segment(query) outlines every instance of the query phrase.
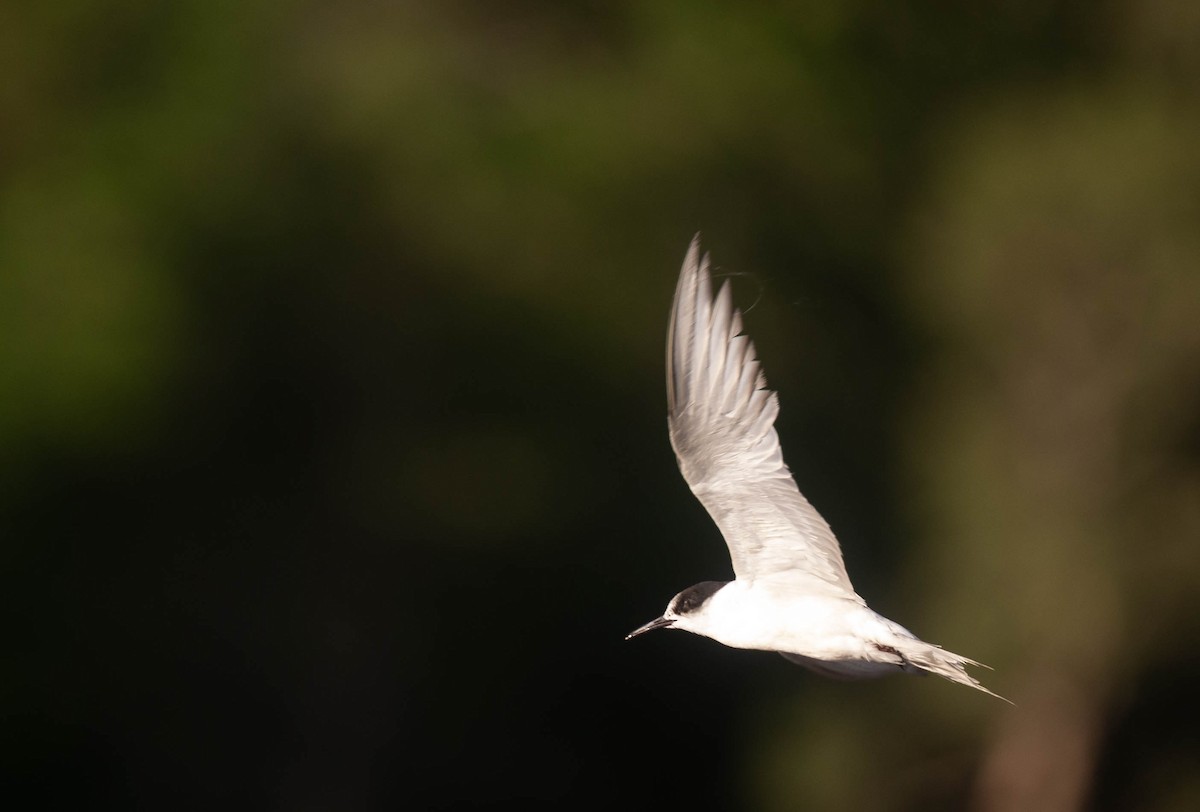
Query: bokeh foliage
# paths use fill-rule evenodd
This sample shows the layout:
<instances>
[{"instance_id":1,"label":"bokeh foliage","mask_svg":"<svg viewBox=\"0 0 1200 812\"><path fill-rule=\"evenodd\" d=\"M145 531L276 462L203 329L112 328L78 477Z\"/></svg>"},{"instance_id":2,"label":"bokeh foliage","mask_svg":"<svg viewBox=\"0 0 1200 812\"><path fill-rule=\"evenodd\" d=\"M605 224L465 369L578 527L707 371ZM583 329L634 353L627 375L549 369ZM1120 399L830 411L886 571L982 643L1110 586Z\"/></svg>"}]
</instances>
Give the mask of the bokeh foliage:
<instances>
[{"instance_id":1,"label":"bokeh foliage","mask_svg":"<svg viewBox=\"0 0 1200 812\"><path fill-rule=\"evenodd\" d=\"M0 18L0 565L8 656L0 681L0 747L6 784L56 807L442 808L540 802L558 808L1193 809L1200 798L1195 684L1200 550L1200 8L1187 0L907 2L229 2L8 3ZM779 428L796 479L840 534L854 582L875 607L926 637L996 667L985 682L1017 703L1011 708L933 679L830 684L780 661L673 634L620 642L681 587L728 572L723 546L674 469L663 421L662 342L677 262L697 228L734 285L783 410Z\"/></svg>"}]
</instances>

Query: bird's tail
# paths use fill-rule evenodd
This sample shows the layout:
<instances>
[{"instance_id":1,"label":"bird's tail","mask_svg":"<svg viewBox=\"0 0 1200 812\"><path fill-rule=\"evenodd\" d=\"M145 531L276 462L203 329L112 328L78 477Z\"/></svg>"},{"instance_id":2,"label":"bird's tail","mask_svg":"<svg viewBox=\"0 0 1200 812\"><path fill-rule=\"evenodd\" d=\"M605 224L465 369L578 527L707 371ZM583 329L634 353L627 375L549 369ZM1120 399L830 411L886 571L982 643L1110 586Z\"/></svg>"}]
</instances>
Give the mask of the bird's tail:
<instances>
[{"instance_id":1,"label":"bird's tail","mask_svg":"<svg viewBox=\"0 0 1200 812\"><path fill-rule=\"evenodd\" d=\"M916 638L898 637L892 644L905 661L903 670L912 673L931 673L949 680L978 690L1012 704L1009 700L988 689L966 671L966 665L991 669L990 667Z\"/></svg>"}]
</instances>

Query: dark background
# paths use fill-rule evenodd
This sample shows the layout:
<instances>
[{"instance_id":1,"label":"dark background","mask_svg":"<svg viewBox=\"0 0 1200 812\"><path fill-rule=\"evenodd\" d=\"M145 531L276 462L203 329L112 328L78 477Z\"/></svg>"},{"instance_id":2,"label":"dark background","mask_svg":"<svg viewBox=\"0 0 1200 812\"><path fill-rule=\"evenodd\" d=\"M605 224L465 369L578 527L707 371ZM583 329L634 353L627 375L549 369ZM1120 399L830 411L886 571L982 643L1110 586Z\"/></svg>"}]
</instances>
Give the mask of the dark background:
<instances>
[{"instance_id":1,"label":"dark background","mask_svg":"<svg viewBox=\"0 0 1200 812\"><path fill-rule=\"evenodd\" d=\"M559 809L1182 810L1200 806L1197 710L1200 498L1200 8L1187 0L920 2L270 2L116 0L6 4L0 12L0 614L0 776L23 809L446 809L510 805ZM621 640L691 582L729 576L722 540L678 475L666 436L662 355L671 292L687 242L698 229L734 288L782 406L779 432L798 483L838 531L855 584L873 606L927 638L995 667L981 678L1016 707L935 679L827 682L766 653L736 652L681 633Z\"/></svg>"}]
</instances>

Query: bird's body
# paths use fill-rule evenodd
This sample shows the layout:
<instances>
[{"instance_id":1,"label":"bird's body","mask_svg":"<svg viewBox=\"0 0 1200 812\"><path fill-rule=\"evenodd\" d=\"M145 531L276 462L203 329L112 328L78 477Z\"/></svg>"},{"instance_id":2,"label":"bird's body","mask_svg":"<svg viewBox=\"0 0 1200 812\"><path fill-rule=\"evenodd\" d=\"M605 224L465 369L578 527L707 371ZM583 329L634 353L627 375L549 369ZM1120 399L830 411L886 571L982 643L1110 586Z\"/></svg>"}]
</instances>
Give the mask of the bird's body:
<instances>
[{"instance_id":1,"label":"bird's body","mask_svg":"<svg viewBox=\"0 0 1200 812\"><path fill-rule=\"evenodd\" d=\"M892 641L895 634L886 621L860 602L849 598L779 594L750 582L736 580L726 584L709 598L703 635L730 647L788 652L836 664L841 661L874 659L863 642L869 639Z\"/></svg>"},{"instance_id":2,"label":"bird's body","mask_svg":"<svg viewBox=\"0 0 1200 812\"><path fill-rule=\"evenodd\" d=\"M683 476L723 533L731 555L736 580L700 583L674 596L663 616L630 633L629 638L657 628L676 628L702 635L734 648L769 650L826 676L845 678L873 677L899 671L932 673L991 694L964 669L977 663L920 640L903 627L873 612L851 586L836 538L826 522L800 492L784 461L773 423L778 412L777 396L767 389L749 338L741 334L741 314L733 308L727 282L713 298L706 255L701 260L697 238L690 247L682 268L672 310L667 347L669 433Z\"/></svg>"}]
</instances>

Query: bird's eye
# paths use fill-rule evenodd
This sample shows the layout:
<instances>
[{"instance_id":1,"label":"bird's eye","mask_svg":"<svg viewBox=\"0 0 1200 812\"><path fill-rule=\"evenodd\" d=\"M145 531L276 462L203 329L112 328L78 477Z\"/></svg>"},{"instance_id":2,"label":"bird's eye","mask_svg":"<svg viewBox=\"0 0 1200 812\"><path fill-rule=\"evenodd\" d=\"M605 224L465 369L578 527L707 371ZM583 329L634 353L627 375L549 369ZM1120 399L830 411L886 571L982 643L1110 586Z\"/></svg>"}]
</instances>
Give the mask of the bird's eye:
<instances>
[{"instance_id":1,"label":"bird's eye","mask_svg":"<svg viewBox=\"0 0 1200 812\"><path fill-rule=\"evenodd\" d=\"M692 613L698 610L720 589L724 586L726 582L703 582L692 587L679 594L674 601L673 608L676 613L683 615Z\"/></svg>"}]
</instances>

